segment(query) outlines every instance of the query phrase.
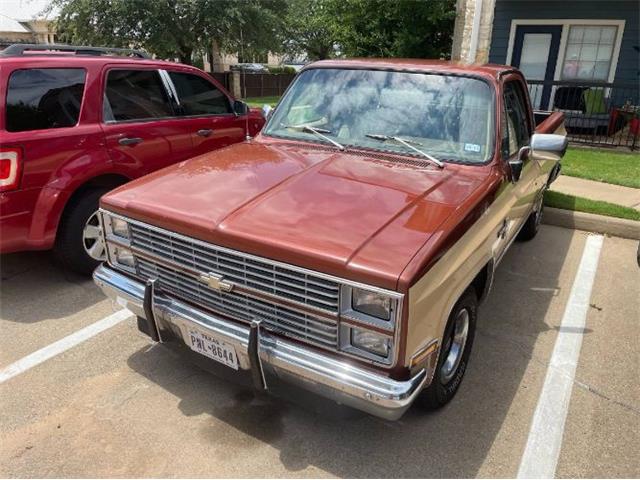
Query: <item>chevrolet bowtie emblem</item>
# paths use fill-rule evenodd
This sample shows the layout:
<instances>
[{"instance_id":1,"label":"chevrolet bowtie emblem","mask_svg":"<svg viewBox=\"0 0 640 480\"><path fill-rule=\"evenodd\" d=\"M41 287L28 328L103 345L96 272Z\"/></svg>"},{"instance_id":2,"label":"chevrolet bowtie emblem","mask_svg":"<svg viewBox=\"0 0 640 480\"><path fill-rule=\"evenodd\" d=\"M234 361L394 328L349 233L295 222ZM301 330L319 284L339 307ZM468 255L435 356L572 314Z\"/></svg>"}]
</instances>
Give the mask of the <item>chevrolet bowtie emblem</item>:
<instances>
[{"instance_id":1,"label":"chevrolet bowtie emblem","mask_svg":"<svg viewBox=\"0 0 640 480\"><path fill-rule=\"evenodd\" d=\"M199 278L201 282L207 285L211 288L220 291L226 292L230 292L233 288L233 284L228 282L223 282L223 276L218 274L212 273L205 274L201 274Z\"/></svg>"}]
</instances>

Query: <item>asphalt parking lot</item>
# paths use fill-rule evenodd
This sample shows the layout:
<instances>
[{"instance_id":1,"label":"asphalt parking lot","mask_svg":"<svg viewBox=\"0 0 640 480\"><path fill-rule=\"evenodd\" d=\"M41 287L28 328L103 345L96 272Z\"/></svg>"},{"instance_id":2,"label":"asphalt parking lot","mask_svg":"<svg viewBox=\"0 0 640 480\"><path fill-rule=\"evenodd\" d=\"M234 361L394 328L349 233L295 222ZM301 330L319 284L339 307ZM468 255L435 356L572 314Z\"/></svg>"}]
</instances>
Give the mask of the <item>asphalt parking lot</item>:
<instances>
[{"instance_id":1,"label":"asphalt parking lot","mask_svg":"<svg viewBox=\"0 0 640 480\"><path fill-rule=\"evenodd\" d=\"M500 266L491 295L482 308L468 373L455 400L441 411L427 414L413 408L398 422L387 422L346 409L324 408L263 396L206 373L172 350L153 344L138 332L132 316L56 356L0 382L0 477L120 477L125 476L238 477L511 477L516 476L532 433L532 420L538 404L558 335L582 335L582 345L564 424L551 426L562 432L556 477L640 477L640 272L636 260L637 242L608 237L602 243L584 329L568 330L561 326L589 234L546 225L531 243L515 243ZM114 313L114 307L89 280L59 270L47 253L10 254L1 258L0 370L49 345Z\"/></svg>"}]
</instances>

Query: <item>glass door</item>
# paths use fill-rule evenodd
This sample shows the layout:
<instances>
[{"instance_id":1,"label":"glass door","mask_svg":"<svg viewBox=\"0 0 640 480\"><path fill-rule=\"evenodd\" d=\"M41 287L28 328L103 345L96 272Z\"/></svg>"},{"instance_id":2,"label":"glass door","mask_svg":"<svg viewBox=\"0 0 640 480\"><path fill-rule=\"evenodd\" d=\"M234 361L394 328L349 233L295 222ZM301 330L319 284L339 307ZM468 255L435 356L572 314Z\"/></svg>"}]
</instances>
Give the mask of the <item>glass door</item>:
<instances>
[{"instance_id":1,"label":"glass door","mask_svg":"<svg viewBox=\"0 0 640 480\"><path fill-rule=\"evenodd\" d=\"M537 25L517 26L511 65L520 68L529 84L529 90L532 103L535 109L548 109L552 88L551 82L553 82L558 54L562 26Z\"/></svg>"}]
</instances>

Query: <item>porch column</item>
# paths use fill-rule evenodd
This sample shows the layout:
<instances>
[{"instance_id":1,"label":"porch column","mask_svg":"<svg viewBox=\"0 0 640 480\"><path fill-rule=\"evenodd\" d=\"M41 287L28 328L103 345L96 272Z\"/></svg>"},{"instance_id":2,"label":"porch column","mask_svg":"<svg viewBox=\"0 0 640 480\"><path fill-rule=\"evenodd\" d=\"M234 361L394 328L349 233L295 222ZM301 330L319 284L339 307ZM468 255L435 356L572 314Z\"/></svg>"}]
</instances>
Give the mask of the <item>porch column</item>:
<instances>
[{"instance_id":1,"label":"porch column","mask_svg":"<svg viewBox=\"0 0 640 480\"><path fill-rule=\"evenodd\" d=\"M452 50L452 59L469 63L484 63L488 62L496 0L457 0L456 9L456 17Z\"/></svg>"}]
</instances>

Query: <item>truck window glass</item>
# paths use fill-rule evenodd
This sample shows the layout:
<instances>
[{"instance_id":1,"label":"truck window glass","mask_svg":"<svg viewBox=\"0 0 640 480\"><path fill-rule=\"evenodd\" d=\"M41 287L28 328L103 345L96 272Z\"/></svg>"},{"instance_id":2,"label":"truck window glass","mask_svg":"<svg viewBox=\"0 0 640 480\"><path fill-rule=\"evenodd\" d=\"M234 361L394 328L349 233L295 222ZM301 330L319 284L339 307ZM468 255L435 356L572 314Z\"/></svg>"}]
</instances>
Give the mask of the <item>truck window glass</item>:
<instances>
[{"instance_id":1,"label":"truck window glass","mask_svg":"<svg viewBox=\"0 0 640 480\"><path fill-rule=\"evenodd\" d=\"M319 137L304 131L300 126L309 126L328 131L331 138L343 145L416 156L416 152L398 142L377 140L366 135L400 137L440 160L470 163L484 163L493 155L494 121L494 101L492 89L481 79L451 75L374 70L361 70L318 68L302 72L281 101L264 131L266 135L313 142L323 142Z\"/></svg>"},{"instance_id":2,"label":"truck window glass","mask_svg":"<svg viewBox=\"0 0 640 480\"><path fill-rule=\"evenodd\" d=\"M126 121L170 117L173 113L166 91L163 85L158 70L112 70L108 72L105 95L107 104L105 104L103 109L105 121Z\"/></svg>"},{"instance_id":3,"label":"truck window glass","mask_svg":"<svg viewBox=\"0 0 640 480\"><path fill-rule=\"evenodd\" d=\"M504 145L504 152L509 156L516 154L521 147L528 144L530 136L527 121L527 110L525 100L517 81L511 81L504 84L504 96L506 127L503 138L508 139L508 146Z\"/></svg>"},{"instance_id":4,"label":"truck window glass","mask_svg":"<svg viewBox=\"0 0 640 480\"><path fill-rule=\"evenodd\" d=\"M6 130L12 132L69 127L75 126L78 122L85 83L85 69L73 69L69 68L55 69L42 68L44 69L24 69L14 71L9 78L7 94L6 111Z\"/></svg>"},{"instance_id":5,"label":"truck window glass","mask_svg":"<svg viewBox=\"0 0 640 480\"><path fill-rule=\"evenodd\" d=\"M175 87L179 99L182 112L185 115L209 115L226 114L231 113L230 105L227 97L218 89L213 84L198 76L186 73L174 72L169 72L170 77Z\"/></svg>"}]
</instances>

